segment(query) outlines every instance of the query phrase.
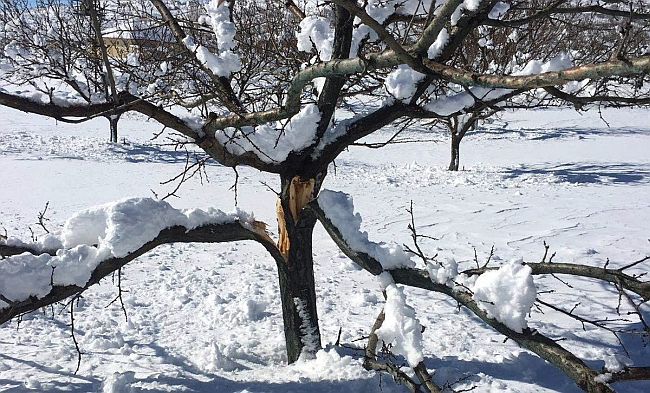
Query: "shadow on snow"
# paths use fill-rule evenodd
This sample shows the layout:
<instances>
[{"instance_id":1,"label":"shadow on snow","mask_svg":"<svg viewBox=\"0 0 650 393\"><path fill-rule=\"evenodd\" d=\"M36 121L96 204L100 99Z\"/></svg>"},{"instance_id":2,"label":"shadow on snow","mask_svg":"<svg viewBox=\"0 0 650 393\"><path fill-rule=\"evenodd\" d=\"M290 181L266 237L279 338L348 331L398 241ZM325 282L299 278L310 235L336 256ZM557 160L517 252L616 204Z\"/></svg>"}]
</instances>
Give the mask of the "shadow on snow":
<instances>
[{"instance_id":1,"label":"shadow on snow","mask_svg":"<svg viewBox=\"0 0 650 393\"><path fill-rule=\"evenodd\" d=\"M569 163L565 164L523 165L513 168L506 168L504 172L507 178L514 178L526 175L553 175L565 182L577 184L624 184L629 185L650 183L650 163L618 163L614 164L600 163Z\"/></svg>"}]
</instances>

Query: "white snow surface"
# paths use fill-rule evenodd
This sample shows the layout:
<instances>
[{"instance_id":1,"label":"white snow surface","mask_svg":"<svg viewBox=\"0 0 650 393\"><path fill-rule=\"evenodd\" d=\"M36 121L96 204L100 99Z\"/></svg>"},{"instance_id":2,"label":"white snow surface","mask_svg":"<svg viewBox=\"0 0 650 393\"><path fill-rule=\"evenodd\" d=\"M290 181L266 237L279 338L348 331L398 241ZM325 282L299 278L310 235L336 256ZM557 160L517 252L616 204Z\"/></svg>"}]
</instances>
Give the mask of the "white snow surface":
<instances>
[{"instance_id":1,"label":"white snow surface","mask_svg":"<svg viewBox=\"0 0 650 393\"><path fill-rule=\"evenodd\" d=\"M363 252L369 255L381 263L382 266L385 270L403 267L412 267L415 265L410 256L399 244L393 242L387 243L378 243L370 241L367 232L361 230L362 218L358 213L354 214L354 206L352 197L346 193L327 190L322 190L318 197L318 203L325 213L327 217L339 231L341 235L346 242L353 250Z\"/></svg>"},{"instance_id":2,"label":"white snow surface","mask_svg":"<svg viewBox=\"0 0 650 393\"><path fill-rule=\"evenodd\" d=\"M128 321L115 298L119 288L109 276L74 303L75 335L84 354L78 374L74 374L78 357L70 337L68 306L59 305L24 316L19 326L16 320L0 326L0 392L162 392L179 391L236 393L333 392L403 393L405 387L362 368L364 339L385 303L375 277L361 270L339 251L322 228L316 227L313 246L318 311L323 348L315 357L287 366L275 262L254 241L223 244L172 244L158 247L122 268L121 282ZM408 208L413 199L415 222L419 234L436 237L419 239L424 251L447 267L448 258L456 261L459 272L475 267L474 246L481 265L494 245L491 267L522 256L526 262L540 261L546 242L556 254L554 262L573 262L602 267L609 258L612 270L650 254L650 175L648 110L602 110L606 125L596 113L556 109L510 113L480 125L466 136L461 147L461 171L447 172L449 149L447 134L415 125L402 132L405 137L440 141L436 143L390 145L380 150L353 147L339 155L322 187L341 190L354 197L354 211L363 217L362 228L372 240L411 245ZM33 224L48 200L46 227L60 233L69 217L90 207L134 196L142 198L171 192L177 184L159 184L181 173L187 154L149 139L163 127L139 117L121 116L119 145L108 142L108 122L102 118L74 126L0 107L4 125L0 131L0 166L4 177L0 192L0 234L28 241L31 227L40 244L61 242ZM405 287L403 291L425 329L422 335L423 361L439 385L463 379L454 390L474 388L471 392L578 393L582 391L560 371L483 324L447 297ZM595 369L604 368L603 380L628 363L647 367L650 350L637 335L622 335L629 358L611 333L583 325L551 310L533 308L526 325L556 340ZM596 280L559 276L575 288L570 289L553 277L534 276L540 299L568 308L580 303L574 312L591 319L616 318L617 290ZM234 172L208 160L205 179L192 178L178 190L172 206L181 209L216 207L229 212L234 208ZM237 205L274 229L276 194L265 187L280 188L276 177L246 168L238 168ZM620 393L650 392L649 382L618 382L611 385ZM396 131L389 127L362 141L383 142ZM631 269L634 274L648 272L647 263ZM334 345L341 327L340 342L357 349ZM632 311L624 302L622 312Z\"/></svg>"},{"instance_id":3,"label":"white snow surface","mask_svg":"<svg viewBox=\"0 0 650 393\"><path fill-rule=\"evenodd\" d=\"M398 287L394 284L390 284L385 288L386 296L386 302L384 308L385 319L381 327L375 331L379 339L383 341L386 345L390 344L391 352L395 354L403 356L411 367L415 367L423 360L422 339L421 325L416 317L416 313L414 309L406 303L406 297L402 288Z\"/></svg>"},{"instance_id":4,"label":"white snow surface","mask_svg":"<svg viewBox=\"0 0 650 393\"><path fill-rule=\"evenodd\" d=\"M521 333L527 326L526 318L536 300L536 289L532 275L532 269L528 266L524 265L522 260L513 260L495 270L488 271L480 275L472 288L473 298L482 310L487 312L488 316L501 322L514 331Z\"/></svg>"}]
</instances>

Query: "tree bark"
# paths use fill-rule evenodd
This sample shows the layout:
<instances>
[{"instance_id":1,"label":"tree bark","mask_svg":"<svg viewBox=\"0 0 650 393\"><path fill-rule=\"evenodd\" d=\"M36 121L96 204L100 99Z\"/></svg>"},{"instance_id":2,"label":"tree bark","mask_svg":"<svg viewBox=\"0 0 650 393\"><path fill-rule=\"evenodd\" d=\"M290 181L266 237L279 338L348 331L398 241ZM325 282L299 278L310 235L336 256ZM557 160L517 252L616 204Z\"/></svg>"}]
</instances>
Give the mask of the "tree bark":
<instances>
[{"instance_id":1,"label":"tree bark","mask_svg":"<svg viewBox=\"0 0 650 393\"><path fill-rule=\"evenodd\" d=\"M288 364L297 361L302 353L313 354L321 348L320 333L316 301L316 295L313 265L312 240L313 230L317 220L315 215L309 210L303 209L304 205L317 193L320 186L320 180L316 185L314 180L302 181L298 176L282 177L282 192L279 199L278 218L280 237L280 243L278 247L284 256L284 262L278 262L278 271Z\"/></svg>"},{"instance_id":2,"label":"tree bark","mask_svg":"<svg viewBox=\"0 0 650 393\"><path fill-rule=\"evenodd\" d=\"M451 160L448 169L450 171L459 171L459 155L460 143L462 138L459 134L453 133L451 135Z\"/></svg>"},{"instance_id":3,"label":"tree bark","mask_svg":"<svg viewBox=\"0 0 650 393\"><path fill-rule=\"evenodd\" d=\"M119 115L112 115L108 117L108 118L110 125L110 142L114 143L118 143L118 129Z\"/></svg>"}]
</instances>

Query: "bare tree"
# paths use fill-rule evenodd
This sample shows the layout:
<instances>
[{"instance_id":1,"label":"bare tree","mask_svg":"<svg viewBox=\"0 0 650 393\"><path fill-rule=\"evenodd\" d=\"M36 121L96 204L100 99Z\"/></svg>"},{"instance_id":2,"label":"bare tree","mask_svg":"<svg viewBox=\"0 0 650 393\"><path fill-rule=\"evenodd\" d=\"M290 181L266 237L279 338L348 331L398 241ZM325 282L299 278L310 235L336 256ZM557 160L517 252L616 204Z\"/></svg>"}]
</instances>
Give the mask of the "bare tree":
<instances>
[{"instance_id":1,"label":"bare tree","mask_svg":"<svg viewBox=\"0 0 650 393\"><path fill-rule=\"evenodd\" d=\"M277 175L280 184L277 206L279 240L271 240L261 225L208 225L192 229L180 226L168 228L126 256L110 256L100 263L85 285L53 286L48 295L23 299L0 298L10 306L0 309L0 322L78 294L149 249L166 242L255 240L267 249L277 265L288 360L294 363L303 351L316 351L320 346L312 250L312 232L318 220L347 255L373 275L388 273L394 282L446 294L501 333L560 368L584 390L596 392L613 391L601 375L557 343L537 331L516 331L487 314L470 294L432 280L424 270L384 267L376 257L352 247L318 204L318 195L331 163L350 145L384 127L410 120L447 124L457 142L450 169L457 169L459 142L476 121L508 108L519 109L565 103L587 110L591 105L645 105L649 104L648 4L644 2L558 1L370 1L336 0L302 9L291 1L285 2L284 15L275 7L239 2L211 1L196 19L196 10L172 8L163 0L149 0L148 6L133 3L130 32L146 31L152 34L126 50L126 59L107 59L96 33L91 40L100 46L101 58L78 50L75 60L93 58L103 71L113 70L113 77L99 79L101 99L93 100L79 82L70 82L72 60L59 60L70 48L59 39L55 58L42 74L32 73L18 80L14 76L39 67L20 63L51 47L39 42L28 48L14 34L30 27L31 19L14 25L4 57L4 64L11 64L10 83L0 95L0 104L64 120L76 121L133 111L151 117L205 151L212 158L227 167L248 166ZM536 274L566 274L589 277L611 283L638 307L649 298L648 284L624 270L545 262L530 266ZM420 383L411 381L414 389L440 391L421 364L412 364ZM6 257L23 251L57 253L34 245L5 244L0 249ZM58 100L66 88L50 85L50 80L63 81L81 96L90 97L82 102ZM398 367L378 363L371 353L367 365L408 381ZM632 368L610 378L617 380L648 378L647 368ZM46 98L22 93L16 86L28 82ZM337 116L346 108L355 112L351 119L342 120ZM103 12L120 16L122 7L103 7ZM89 26L87 17L78 19L79 26Z\"/></svg>"}]
</instances>

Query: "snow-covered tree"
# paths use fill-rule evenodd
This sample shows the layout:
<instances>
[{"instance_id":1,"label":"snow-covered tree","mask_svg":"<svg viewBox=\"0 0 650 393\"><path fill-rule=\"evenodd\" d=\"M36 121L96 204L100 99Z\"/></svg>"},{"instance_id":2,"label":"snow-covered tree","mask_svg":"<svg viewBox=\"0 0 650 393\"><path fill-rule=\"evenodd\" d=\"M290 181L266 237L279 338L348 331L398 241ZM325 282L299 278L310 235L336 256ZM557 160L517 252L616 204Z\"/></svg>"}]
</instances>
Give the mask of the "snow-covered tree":
<instances>
[{"instance_id":1,"label":"snow-covered tree","mask_svg":"<svg viewBox=\"0 0 650 393\"><path fill-rule=\"evenodd\" d=\"M623 271L557 263L512 264L491 272L486 268L459 273L453 263L436 263L420 251L373 243L360 230L348 196L320 190L331 164L348 146L384 127L419 122L447 125L452 132L452 169L458 169L460 140L475 123L502 110L568 104L582 110L605 105L646 105L650 102L649 3L634 1L575 0L571 1L391 0L308 2L298 5L292 1L242 2L213 0L203 5L157 0L139 2L86 2L89 16L58 22L65 13L55 11L65 3L48 2L37 10L26 3L4 0L2 29L5 46L1 62L3 81L0 104L68 121L81 121L98 116L118 116L127 111L142 113L186 138L178 143L192 143L225 167L249 166L278 176L277 212L279 239L270 239L263 224L246 215L229 216L217 211L178 211L161 201L133 200L82 213L68 221L62 234L28 244L11 238L2 240L0 268L7 280L0 279L0 322L78 294L155 246L170 242L221 242L250 239L263 245L277 262L288 362L318 350L320 342L312 252L312 231L320 221L342 250L369 273L381 276L388 301L370 338L367 367L390 372L414 388L440 392L421 362L419 326L397 283L447 294L501 333L560 368L582 388L589 391L612 391L606 381L648 377L648 369L632 368L605 377L552 340L526 326L525 316L535 299L532 275L562 273L595 278L615 285L621 293L632 293L644 300L650 299L650 284ZM397 336L393 349L405 357L420 381L418 385L399 369L374 359L378 339L388 341ZM62 38L67 28L93 30L83 39ZM112 35L128 43L112 50L105 37ZM415 270L411 256L421 256L429 270ZM9 13L11 7L30 11L31 18ZM18 278L34 285L11 286ZM510 288L514 293L493 298ZM514 315L502 310L515 307Z\"/></svg>"}]
</instances>

